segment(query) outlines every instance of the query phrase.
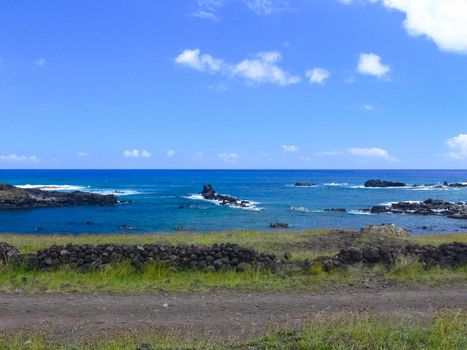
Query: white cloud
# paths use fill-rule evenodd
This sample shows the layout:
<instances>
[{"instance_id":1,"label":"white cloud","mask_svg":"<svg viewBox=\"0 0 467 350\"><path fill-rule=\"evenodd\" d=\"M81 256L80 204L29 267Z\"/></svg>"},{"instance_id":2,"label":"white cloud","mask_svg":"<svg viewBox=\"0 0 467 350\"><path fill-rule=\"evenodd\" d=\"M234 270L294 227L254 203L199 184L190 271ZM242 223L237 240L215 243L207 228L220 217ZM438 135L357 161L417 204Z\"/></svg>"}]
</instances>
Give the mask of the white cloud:
<instances>
[{"instance_id":1,"label":"white cloud","mask_svg":"<svg viewBox=\"0 0 467 350\"><path fill-rule=\"evenodd\" d=\"M89 155L88 154L87 152L79 152L78 151L77 156L81 157L85 157Z\"/></svg>"},{"instance_id":2,"label":"white cloud","mask_svg":"<svg viewBox=\"0 0 467 350\"><path fill-rule=\"evenodd\" d=\"M133 158L138 158L142 157L143 158L147 158L151 157L151 153L145 150L139 150L136 149L132 150L125 150L123 151L123 155L124 157Z\"/></svg>"},{"instance_id":3,"label":"white cloud","mask_svg":"<svg viewBox=\"0 0 467 350\"><path fill-rule=\"evenodd\" d=\"M170 158L171 157L173 157L176 153L176 151L171 149L169 149L168 151L167 149L166 156Z\"/></svg>"},{"instance_id":4,"label":"white cloud","mask_svg":"<svg viewBox=\"0 0 467 350\"><path fill-rule=\"evenodd\" d=\"M441 50L459 53L467 54L467 0L367 0L367 2L374 3L379 3L389 9L394 9L404 13L406 17L403 24L409 35L416 36L425 36L433 40ZM338 0L342 3L348 4L357 1L347 0Z\"/></svg>"},{"instance_id":5,"label":"white cloud","mask_svg":"<svg viewBox=\"0 0 467 350\"><path fill-rule=\"evenodd\" d=\"M395 160L397 159L392 156L391 156L387 150L380 148L375 147L371 148L351 148L347 149L348 154L361 157L370 158L379 158L387 160Z\"/></svg>"},{"instance_id":6,"label":"white cloud","mask_svg":"<svg viewBox=\"0 0 467 350\"><path fill-rule=\"evenodd\" d=\"M461 0L385 0L381 2L388 8L398 10L405 13L404 27L410 35L417 36L423 35L430 38L443 50L467 54L467 0Z\"/></svg>"},{"instance_id":7,"label":"white cloud","mask_svg":"<svg viewBox=\"0 0 467 350\"><path fill-rule=\"evenodd\" d=\"M364 74L379 77L384 77L390 70L390 66L384 65L381 61L381 57L373 53L361 53L359 59L357 70L360 74Z\"/></svg>"},{"instance_id":8,"label":"white cloud","mask_svg":"<svg viewBox=\"0 0 467 350\"><path fill-rule=\"evenodd\" d=\"M230 153L219 153L218 156L222 161L227 162L236 162L239 160L240 156L236 153L232 153L234 152Z\"/></svg>"},{"instance_id":9,"label":"white cloud","mask_svg":"<svg viewBox=\"0 0 467 350\"><path fill-rule=\"evenodd\" d=\"M299 149L300 148L294 145L282 145L281 147L284 151L289 152L297 152Z\"/></svg>"},{"instance_id":10,"label":"white cloud","mask_svg":"<svg viewBox=\"0 0 467 350\"><path fill-rule=\"evenodd\" d=\"M196 8L194 12L190 13L191 16L211 20L215 22L219 21L218 11L227 4L237 2L243 3L247 8L258 15L270 15L275 12L279 12L289 8L288 3L284 0L198 0Z\"/></svg>"},{"instance_id":11,"label":"white cloud","mask_svg":"<svg viewBox=\"0 0 467 350\"><path fill-rule=\"evenodd\" d=\"M43 58L39 58L33 63L37 66L40 67L44 67L46 64L46 60Z\"/></svg>"},{"instance_id":12,"label":"white cloud","mask_svg":"<svg viewBox=\"0 0 467 350\"><path fill-rule=\"evenodd\" d=\"M283 86L298 83L301 79L300 77L290 74L277 65L281 58L281 54L276 51L261 52L256 54L251 58L243 60L235 64L226 64L223 60L215 58L208 54L201 54L199 49L186 49L180 55L176 57L175 62L189 67L193 69L206 72L217 73L229 76L235 76L243 78L250 84L255 84L268 83Z\"/></svg>"},{"instance_id":13,"label":"white cloud","mask_svg":"<svg viewBox=\"0 0 467 350\"><path fill-rule=\"evenodd\" d=\"M38 161L38 157L34 155L30 156L21 155L13 154L9 154L7 155L0 155L0 161L19 162L34 162Z\"/></svg>"},{"instance_id":14,"label":"white cloud","mask_svg":"<svg viewBox=\"0 0 467 350\"><path fill-rule=\"evenodd\" d=\"M360 107L363 110L367 111L371 111L375 110L375 107L373 105L367 104L365 104Z\"/></svg>"},{"instance_id":15,"label":"white cloud","mask_svg":"<svg viewBox=\"0 0 467 350\"><path fill-rule=\"evenodd\" d=\"M197 70L202 71L207 71L213 73L217 72L221 70L224 64L222 60L216 59L211 56L212 55L206 54L200 55L200 49L189 50L191 49L186 49L179 55L175 58L175 62L179 64L184 65Z\"/></svg>"},{"instance_id":16,"label":"white cloud","mask_svg":"<svg viewBox=\"0 0 467 350\"><path fill-rule=\"evenodd\" d=\"M447 141L447 145L454 151L452 151L447 155L451 157L451 158L460 159L467 159L467 134L459 134L458 136L450 138Z\"/></svg>"},{"instance_id":17,"label":"white cloud","mask_svg":"<svg viewBox=\"0 0 467 350\"><path fill-rule=\"evenodd\" d=\"M249 9L259 15L269 15L274 12L281 11L288 8L288 3L284 1L270 0L243 0Z\"/></svg>"},{"instance_id":18,"label":"white cloud","mask_svg":"<svg viewBox=\"0 0 467 350\"><path fill-rule=\"evenodd\" d=\"M190 13L191 16L206 19L213 20L211 21L217 22L219 19L217 15L217 10L224 5L222 0L198 0L197 2L197 6L194 12Z\"/></svg>"},{"instance_id":19,"label":"white cloud","mask_svg":"<svg viewBox=\"0 0 467 350\"><path fill-rule=\"evenodd\" d=\"M316 67L318 68L308 69L305 74L306 76L312 84L323 84L330 76L330 72L324 69Z\"/></svg>"},{"instance_id":20,"label":"white cloud","mask_svg":"<svg viewBox=\"0 0 467 350\"><path fill-rule=\"evenodd\" d=\"M281 59L281 54L276 51L271 51L267 52L261 52L255 55L255 58L250 59L246 59L235 65L231 70L233 74L244 78L251 83L270 83L282 86L293 84L300 82L301 78L290 74L281 69L277 64Z\"/></svg>"}]
</instances>

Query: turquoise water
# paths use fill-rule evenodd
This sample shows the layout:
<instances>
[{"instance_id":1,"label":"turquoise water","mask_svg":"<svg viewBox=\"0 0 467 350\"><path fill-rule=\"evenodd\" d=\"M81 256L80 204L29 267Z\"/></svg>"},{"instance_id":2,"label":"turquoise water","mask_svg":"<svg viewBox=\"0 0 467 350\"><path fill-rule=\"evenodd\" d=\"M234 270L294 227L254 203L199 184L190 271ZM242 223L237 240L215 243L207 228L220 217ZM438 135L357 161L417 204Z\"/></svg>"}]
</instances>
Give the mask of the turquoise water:
<instances>
[{"instance_id":1,"label":"turquoise water","mask_svg":"<svg viewBox=\"0 0 467 350\"><path fill-rule=\"evenodd\" d=\"M108 233L170 231L183 228L188 230L211 231L230 229L267 229L271 221L289 222L291 229L320 228L360 228L363 224L390 222L407 227L418 233L467 231L467 221L431 216L417 216L386 214L374 215L364 214L358 210L387 202L407 200L423 200L431 198L453 201L467 201L467 188L457 189L437 189L429 186L417 188L366 189L361 187L366 180L374 178L405 182L409 184L440 184L444 181L453 182L467 182L466 170L318 170L241 170L39 170L0 170L0 181L17 185L58 185L67 190L77 189L102 193L116 193L122 201L131 199L132 203L113 207L77 207L0 211L0 232L35 233ZM254 211L219 206L209 202L196 199L191 195L199 193L206 182L212 184L217 192L256 202ZM317 187L299 188L290 186L296 182L319 183ZM351 212L344 213L322 212L325 208L345 208ZM304 211L290 210L291 206L302 207Z\"/></svg>"}]
</instances>

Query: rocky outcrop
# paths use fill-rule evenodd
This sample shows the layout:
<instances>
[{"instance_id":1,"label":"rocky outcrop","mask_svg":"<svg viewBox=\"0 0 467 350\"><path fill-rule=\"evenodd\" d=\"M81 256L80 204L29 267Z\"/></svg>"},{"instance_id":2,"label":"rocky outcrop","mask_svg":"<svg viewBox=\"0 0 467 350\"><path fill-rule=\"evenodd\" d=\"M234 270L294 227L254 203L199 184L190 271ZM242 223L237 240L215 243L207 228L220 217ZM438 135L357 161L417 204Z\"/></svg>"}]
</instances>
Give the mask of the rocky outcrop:
<instances>
[{"instance_id":1,"label":"rocky outcrop","mask_svg":"<svg viewBox=\"0 0 467 350\"><path fill-rule=\"evenodd\" d=\"M31 261L31 266L45 270L62 266L68 266L85 271L115 262L122 261L129 261L134 267L139 268L148 263L159 262L178 269L229 270L244 271L254 266L265 268L274 269L279 262L274 255L258 253L254 249L243 247L229 243L213 244L209 247L189 246L179 246L151 244L127 246L123 245L77 245L69 244L65 246L52 246L46 249L39 250L36 255Z\"/></svg>"},{"instance_id":2,"label":"rocky outcrop","mask_svg":"<svg viewBox=\"0 0 467 350\"><path fill-rule=\"evenodd\" d=\"M319 185L314 183L300 182L298 182L294 184L294 187L313 187Z\"/></svg>"},{"instance_id":3,"label":"rocky outcrop","mask_svg":"<svg viewBox=\"0 0 467 350\"><path fill-rule=\"evenodd\" d=\"M361 234L375 235L379 235L389 237L409 237L411 231L405 228L399 227L393 224L385 223L379 225L366 225L360 229Z\"/></svg>"},{"instance_id":4,"label":"rocky outcrop","mask_svg":"<svg viewBox=\"0 0 467 350\"><path fill-rule=\"evenodd\" d=\"M272 223L268 226L271 228L277 229L282 228L288 228L289 226L289 224L280 222L278 221Z\"/></svg>"},{"instance_id":5,"label":"rocky outcrop","mask_svg":"<svg viewBox=\"0 0 467 350\"><path fill-rule=\"evenodd\" d=\"M328 208L323 210L325 212L333 212L344 213L348 211L344 208Z\"/></svg>"},{"instance_id":6,"label":"rocky outcrop","mask_svg":"<svg viewBox=\"0 0 467 350\"><path fill-rule=\"evenodd\" d=\"M377 188L396 187L405 187L406 185L405 183L399 182L394 182L376 179L372 179L365 182L364 186L366 187L373 188Z\"/></svg>"},{"instance_id":7,"label":"rocky outcrop","mask_svg":"<svg viewBox=\"0 0 467 350\"><path fill-rule=\"evenodd\" d=\"M446 180L443 184L444 187L458 188L462 188L467 187L467 183L463 182L464 183L453 183L449 184Z\"/></svg>"},{"instance_id":8,"label":"rocky outcrop","mask_svg":"<svg viewBox=\"0 0 467 350\"><path fill-rule=\"evenodd\" d=\"M372 214L387 213L419 215L431 215L446 216L450 218L461 219L467 219L467 205L463 202L448 202L441 200L428 199L422 202L399 202L388 205L381 205L372 207L370 211Z\"/></svg>"},{"instance_id":9,"label":"rocky outcrop","mask_svg":"<svg viewBox=\"0 0 467 350\"><path fill-rule=\"evenodd\" d=\"M76 192L67 192L45 191L38 189L23 189L7 184L0 184L0 210L5 209L23 209L40 208L89 205L95 205L104 206L118 204L117 197L114 195L105 195L75 191Z\"/></svg>"},{"instance_id":10,"label":"rocky outcrop","mask_svg":"<svg viewBox=\"0 0 467 350\"><path fill-rule=\"evenodd\" d=\"M214 189L209 183L203 186L201 194L204 199L208 200L215 201L221 205L226 205L234 207L248 208L253 207L251 202L246 200L241 200L229 195L223 195L216 193Z\"/></svg>"}]
</instances>

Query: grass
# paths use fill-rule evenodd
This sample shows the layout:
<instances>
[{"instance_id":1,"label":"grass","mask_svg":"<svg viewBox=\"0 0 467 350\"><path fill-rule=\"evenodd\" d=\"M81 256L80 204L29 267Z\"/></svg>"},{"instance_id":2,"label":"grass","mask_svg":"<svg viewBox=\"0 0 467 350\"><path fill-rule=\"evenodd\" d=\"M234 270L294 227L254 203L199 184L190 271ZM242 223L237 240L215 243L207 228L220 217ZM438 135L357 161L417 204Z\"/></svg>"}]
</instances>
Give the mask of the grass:
<instances>
[{"instance_id":1,"label":"grass","mask_svg":"<svg viewBox=\"0 0 467 350\"><path fill-rule=\"evenodd\" d=\"M0 267L0 292L24 292L29 293L52 292L78 292L82 293L95 292L125 292L144 293L162 291L205 291L217 289L232 289L266 291L301 290L312 290L317 291L341 287L362 287L369 278L379 283L386 281L407 284L442 285L452 283L467 283L467 266L455 269L425 268L416 262L408 264L398 264L392 267L377 266L370 268L355 267L335 269L329 272L325 272L318 266L312 264L308 270L297 272L273 272L255 269L240 273L232 271L215 272L192 270L194 271L172 271L169 267L159 264L150 264L137 271L128 263L120 263L85 273L66 267L46 272L25 269L21 266Z\"/></svg>"},{"instance_id":2,"label":"grass","mask_svg":"<svg viewBox=\"0 0 467 350\"><path fill-rule=\"evenodd\" d=\"M0 349L23 350L51 350L55 349L68 350L98 350L135 349L140 344L150 344L157 350L235 349L262 350L351 349L385 349L389 350L430 349L454 350L467 348L467 312L463 310L443 310L426 319L421 320L397 314L380 316L366 313L355 313L343 312L331 314L319 314L312 318L310 322L299 329L280 329L270 330L265 336L255 339L198 339L191 337L176 337L165 334L159 334L154 330L148 330L143 334L129 333L106 335L105 334L72 345L52 340L44 333L31 334L25 331L21 334L0 336Z\"/></svg>"},{"instance_id":3,"label":"grass","mask_svg":"<svg viewBox=\"0 0 467 350\"><path fill-rule=\"evenodd\" d=\"M95 244L95 245L107 243L132 245L133 244L148 244L153 243L211 245L217 243L229 242L250 247L262 252L272 252L279 246L285 247L289 244L298 245L308 241L312 237L325 234L330 230L308 230L310 231L293 232L230 231L207 233L180 232L149 234L92 234L70 235L55 235L1 234L0 241L5 242L15 247L24 253L34 253L39 249L47 247L54 244L59 245L64 245L68 243L81 244Z\"/></svg>"},{"instance_id":4,"label":"grass","mask_svg":"<svg viewBox=\"0 0 467 350\"><path fill-rule=\"evenodd\" d=\"M98 291L107 292L140 292L138 293L161 291L204 291L216 289L270 290L305 289L316 289L348 281L358 284L357 275L337 270L331 273L306 273L284 274L254 269L241 273L230 271L217 272L201 271L173 271L168 267L158 264L150 264L137 271L129 263L119 263L106 268L84 273L65 267L50 272L30 271L20 266L0 268L0 291L6 292L19 291L32 293L43 292L94 292Z\"/></svg>"}]
</instances>

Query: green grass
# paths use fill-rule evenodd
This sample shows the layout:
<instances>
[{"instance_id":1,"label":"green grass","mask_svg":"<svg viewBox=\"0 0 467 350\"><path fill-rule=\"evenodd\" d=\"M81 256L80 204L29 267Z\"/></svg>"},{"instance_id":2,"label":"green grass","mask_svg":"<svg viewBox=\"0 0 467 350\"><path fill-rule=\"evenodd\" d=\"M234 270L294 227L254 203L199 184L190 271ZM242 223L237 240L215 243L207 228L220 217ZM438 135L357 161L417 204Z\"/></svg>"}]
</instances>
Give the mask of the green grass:
<instances>
[{"instance_id":1,"label":"green grass","mask_svg":"<svg viewBox=\"0 0 467 350\"><path fill-rule=\"evenodd\" d=\"M68 243L81 244L93 244L95 245L107 243L132 245L133 244L148 244L153 243L210 245L217 243L229 242L254 248L262 252L273 252L278 247L282 247L286 248L289 245L297 245L309 241L312 237L325 234L330 230L308 230L310 231L292 232L281 231L273 232L251 231L230 231L207 233L180 232L149 234L92 234L70 235L40 235L0 234L0 241L5 242L15 247L24 253L34 253L39 249L54 245L64 245Z\"/></svg>"},{"instance_id":2,"label":"green grass","mask_svg":"<svg viewBox=\"0 0 467 350\"><path fill-rule=\"evenodd\" d=\"M217 289L268 290L306 289L317 289L332 285L351 282L358 283L357 274L342 270L336 270L330 273L298 273L286 274L254 269L241 273L233 271L214 272L193 270L194 271L173 271L166 266L158 264L150 264L137 271L128 263L119 263L106 268L83 273L67 267L60 268L54 271L31 271L20 266L13 266L0 268L0 291L6 292L21 291L30 293L45 292L94 292L98 291L115 292L137 292L142 293L160 291L203 291Z\"/></svg>"},{"instance_id":3,"label":"green grass","mask_svg":"<svg viewBox=\"0 0 467 350\"><path fill-rule=\"evenodd\" d=\"M270 330L265 336L255 339L200 339L192 336L176 337L150 330L142 333L133 333L98 335L93 339L83 340L71 345L58 341L50 340L46 333L31 334L26 331L20 334L0 336L0 349L19 350L51 350L55 349L68 350L111 350L122 349L135 350L138 344L147 343L159 350L233 349L264 350L349 349L392 349L396 350L423 349L458 350L467 348L467 312L463 310L446 310L437 313L427 319L420 320L416 317L409 317L398 314L380 316L366 313L352 313L344 312L332 314L319 314L299 330L285 329Z\"/></svg>"},{"instance_id":4,"label":"green grass","mask_svg":"<svg viewBox=\"0 0 467 350\"><path fill-rule=\"evenodd\" d=\"M84 273L68 267L63 267L56 270L46 272L35 270L29 270L21 266L0 267L0 292L15 292L19 291L27 293L52 292L127 292L144 293L160 291L204 291L218 289L230 289L266 291L297 290L312 290L317 291L340 287L352 286L357 287L363 286L368 277L375 280L408 284L443 285L451 283L467 283L467 267L452 269L431 268L426 269L416 262L411 262L388 268L384 266L377 266L370 268L354 267L335 269L326 273L319 265L312 265L307 271L291 272L280 271L276 272L254 269L241 273L230 271L214 272L193 270L179 271L173 271L169 267L159 264L150 264L139 270L134 269L129 263L119 263L103 268Z\"/></svg>"}]
</instances>

